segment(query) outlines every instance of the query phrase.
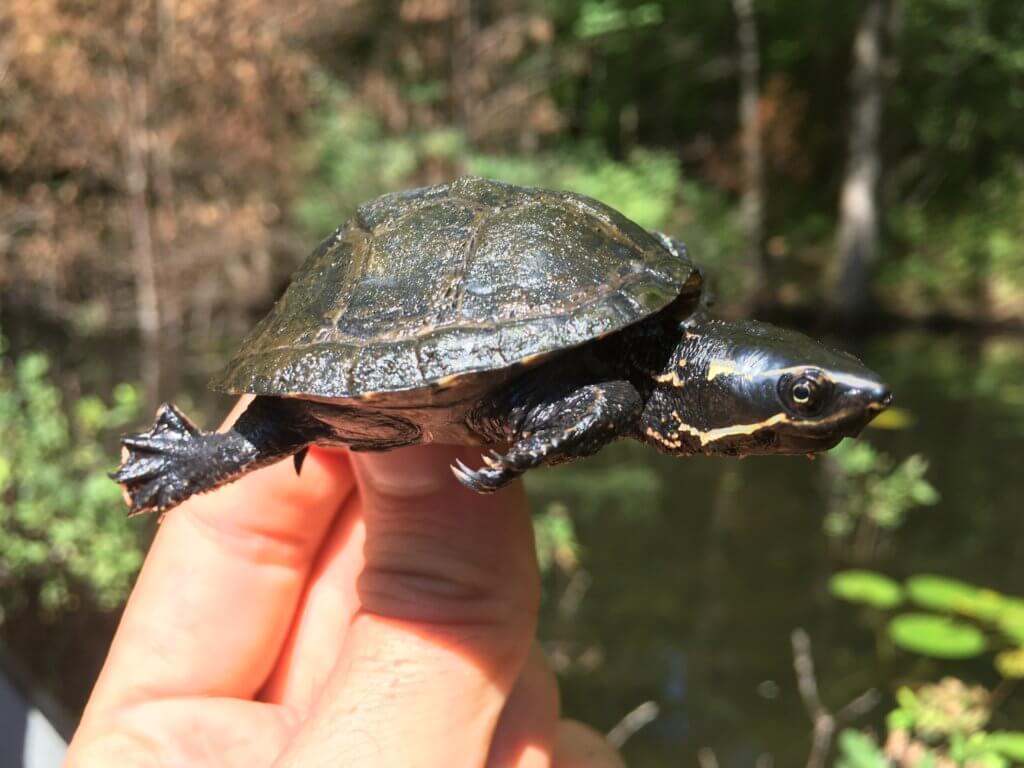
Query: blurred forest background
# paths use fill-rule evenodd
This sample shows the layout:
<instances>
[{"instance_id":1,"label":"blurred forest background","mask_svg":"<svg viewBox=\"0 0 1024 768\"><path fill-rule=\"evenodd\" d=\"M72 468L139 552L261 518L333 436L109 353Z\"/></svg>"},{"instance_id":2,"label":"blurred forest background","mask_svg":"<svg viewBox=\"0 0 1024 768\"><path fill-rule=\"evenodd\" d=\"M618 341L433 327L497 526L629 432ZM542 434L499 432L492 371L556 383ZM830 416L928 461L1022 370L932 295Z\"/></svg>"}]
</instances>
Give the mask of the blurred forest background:
<instances>
[{"instance_id":1,"label":"blurred forest background","mask_svg":"<svg viewBox=\"0 0 1024 768\"><path fill-rule=\"evenodd\" d=\"M886 621L838 619L823 593L890 611L922 590L864 571L866 581L828 582L841 568L883 568L902 578L963 563L961 579L1024 595L1019 507L1024 415L1024 8L1015 0L339 0L3 0L0 20L0 634L73 713L85 695L143 551L138 525L124 523L117 488L107 480L116 433L144 421L157 400L175 397L214 420L225 404L204 393L203 382L275 297L312 246L364 201L381 193L470 173L583 192L685 240L718 289L720 312L774 318L821 331L871 331L854 346L888 375L908 408L871 447L838 453L821 471L750 469L695 463L691 471L625 447L583 468L541 474L531 485L547 572L550 651L567 680L567 703L609 727L635 702L654 694L629 675L655 657L665 726L633 749L637 764L655 764L718 739L699 765L750 765L765 754L794 765L809 732L796 690L774 716L739 703L748 688L772 702L789 667L788 629L809 621L828 637L840 696L936 678L943 667L901 667L871 639ZM616 668L567 626L610 638L639 617L624 605L644 593L658 650L636 643ZM997 672L952 671L996 690L1024 673L1024 605L1013 604L1019 623L959 660L1006 647ZM611 612L578 619L582 594L603 569L636 572L603 599ZM791 526L742 533L737 511L746 494ZM987 717L924 739L944 755L980 733ZM707 708L697 719L681 716L685 655ZM777 594L757 564L773 534L780 540ZM923 703L898 705L897 730L912 743ZM941 503L947 522L903 526L910 510ZM672 500L696 484L711 488L683 521ZM782 641L770 672L749 639L771 636ZM970 712L983 695L966 688L939 690ZM991 617L960 593L957 610L977 623ZM801 606L772 620L748 609L761 604ZM842 749L873 755L852 730ZM646 532L631 557L614 546ZM749 591L730 592L737 572L750 576ZM746 637L726 660L725 627L730 638ZM928 460L940 467L935 489L926 478ZM634 514L617 528L607 509ZM933 595L929 610L954 610ZM801 529L808 543L790 552Z\"/></svg>"}]
</instances>

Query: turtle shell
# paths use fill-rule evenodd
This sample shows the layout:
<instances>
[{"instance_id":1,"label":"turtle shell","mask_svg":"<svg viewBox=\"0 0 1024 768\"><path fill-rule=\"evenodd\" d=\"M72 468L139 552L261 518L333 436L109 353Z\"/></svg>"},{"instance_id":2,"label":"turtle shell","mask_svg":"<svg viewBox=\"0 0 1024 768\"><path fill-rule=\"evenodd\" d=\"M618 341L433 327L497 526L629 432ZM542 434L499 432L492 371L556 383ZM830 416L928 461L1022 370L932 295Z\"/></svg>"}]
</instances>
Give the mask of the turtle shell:
<instances>
[{"instance_id":1,"label":"turtle shell","mask_svg":"<svg viewBox=\"0 0 1024 768\"><path fill-rule=\"evenodd\" d=\"M386 195L361 206L353 218L325 239L308 258L278 302L241 345L240 350L213 383L214 389L235 393L342 398L449 385L464 375L501 369L576 346L627 327L666 307L682 293L699 293L700 273L683 255L670 252L661 241L613 209L579 194L522 187L466 176L448 184Z\"/></svg>"}]
</instances>

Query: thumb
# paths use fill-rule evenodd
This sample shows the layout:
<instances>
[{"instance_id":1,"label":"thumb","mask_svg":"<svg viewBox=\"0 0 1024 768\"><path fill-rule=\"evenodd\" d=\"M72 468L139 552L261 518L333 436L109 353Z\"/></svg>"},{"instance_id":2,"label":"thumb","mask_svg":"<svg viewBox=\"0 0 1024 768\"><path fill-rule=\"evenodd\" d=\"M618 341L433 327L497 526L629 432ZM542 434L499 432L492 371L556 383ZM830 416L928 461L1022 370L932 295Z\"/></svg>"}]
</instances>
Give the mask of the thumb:
<instances>
[{"instance_id":1,"label":"thumb","mask_svg":"<svg viewBox=\"0 0 1024 768\"><path fill-rule=\"evenodd\" d=\"M386 766L484 765L497 719L527 657L535 629L539 587L531 525L521 487L517 484L493 496L481 496L462 487L448 469L457 458L474 463L474 452L452 447L421 446L379 454L354 454L354 464L366 530L365 567L356 585L361 606L348 631L337 664L312 715L303 726L282 765L340 764Z\"/></svg>"}]
</instances>

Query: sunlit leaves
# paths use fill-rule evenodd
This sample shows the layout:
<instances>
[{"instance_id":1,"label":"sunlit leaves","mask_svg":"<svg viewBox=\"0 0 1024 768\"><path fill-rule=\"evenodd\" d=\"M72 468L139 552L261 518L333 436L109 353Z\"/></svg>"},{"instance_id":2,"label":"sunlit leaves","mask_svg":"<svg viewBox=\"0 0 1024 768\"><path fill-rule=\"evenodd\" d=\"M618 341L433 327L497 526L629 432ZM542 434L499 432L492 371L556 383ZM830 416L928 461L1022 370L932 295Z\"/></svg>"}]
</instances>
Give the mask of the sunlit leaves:
<instances>
[{"instance_id":1,"label":"sunlit leaves","mask_svg":"<svg viewBox=\"0 0 1024 768\"><path fill-rule=\"evenodd\" d=\"M483 155L474 156L470 164L474 173L516 183L572 190L595 198L615 208L645 227L655 229L664 227L673 209L681 179L677 161L668 153L657 151L637 151L624 162L616 161L598 150L586 150L571 152L560 152L530 160Z\"/></svg>"},{"instance_id":2,"label":"sunlit leaves","mask_svg":"<svg viewBox=\"0 0 1024 768\"><path fill-rule=\"evenodd\" d=\"M533 517L533 523L538 561L542 573L546 574L555 565L568 574L572 572L579 566L579 545L571 515L567 506L557 501L548 505L544 510Z\"/></svg>"},{"instance_id":3,"label":"sunlit leaves","mask_svg":"<svg viewBox=\"0 0 1024 768\"><path fill-rule=\"evenodd\" d=\"M889 768L890 763L883 752L871 736L852 729L846 729L839 733L837 740L839 755L836 764L838 768Z\"/></svg>"},{"instance_id":4,"label":"sunlit leaves","mask_svg":"<svg viewBox=\"0 0 1024 768\"><path fill-rule=\"evenodd\" d=\"M936 658L966 658L977 655L988 649L990 641L977 625L954 619L952 614L982 622L999 631L995 643L1014 647L1001 650L995 657L995 667L1004 678L1024 678L1024 600L948 577L928 574L913 575L902 586L882 574L863 570L849 570L836 573L829 582L832 595L847 601L864 604L879 610L890 610L898 607L906 600L937 613L901 613L892 618L887 627L888 638L897 646L905 650Z\"/></svg>"},{"instance_id":5,"label":"sunlit leaves","mask_svg":"<svg viewBox=\"0 0 1024 768\"><path fill-rule=\"evenodd\" d=\"M888 635L896 645L906 650L937 658L948 659L970 658L985 652L987 644L984 634L974 626L945 617L932 614L914 613L907 613L893 617L888 626Z\"/></svg>"},{"instance_id":6,"label":"sunlit leaves","mask_svg":"<svg viewBox=\"0 0 1024 768\"><path fill-rule=\"evenodd\" d=\"M986 748L997 752L1007 758L1015 761L1024 762L1024 732L1016 731L998 731L986 734L981 742Z\"/></svg>"},{"instance_id":7,"label":"sunlit leaves","mask_svg":"<svg viewBox=\"0 0 1024 768\"><path fill-rule=\"evenodd\" d=\"M1011 731L985 731L998 701L985 687L967 684L958 678L945 677L939 683L922 685L916 691L904 686L897 691L898 706L888 714L886 721L889 732L884 748L878 747L873 738L860 732L850 736L849 744L841 737L839 742L841 755L872 755L871 747L887 759L884 765L934 766L964 766L968 768L1006 768L1024 759L1024 733ZM858 763L840 761L840 765L854 766Z\"/></svg>"},{"instance_id":8,"label":"sunlit leaves","mask_svg":"<svg viewBox=\"0 0 1024 768\"><path fill-rule=\"evenodd\" d=\"M998 609L999 597L993 593L989 593L975 586L962 581L942 576L924 574L910 577L906 583L907 592L911 600L923 607L938 611L953 612L990 619L994 609Z\"/></svg>"},{"instance_id":9,"label":"sunlit leaves","mask_svg":"<svg viewBox=\"0 0 1024 768\"><path fill-rule=\"evenodd\" d=\"M80 399L69 415L60 391L49 378L46 357L29 352L12 365L0 362L0 558L4 565L0 578L0 599L6 605L28 597L18 590L32 584L43 608L53 611L67 606L84 585L101 605L111 607L122 601L142 560L136 529L127 520L118 487L105 475L117 458L103 446L109 431L137 418L139 398L134 387L123 385L115 389L112 406L90 395Z\"/></svg>"},{"instance_id":10,"label":"sunlit leaves","mask_svg":"<svg viewBox=\"0 0 1024 768\"><path fill-rule=\"evenodd\" d=\"M936 504L939 500L938 492L927 478L928 463L920 454L913 454L897 464L891 457L875 448L869 442L848 440L833 449L825 458L835 469L830 494L832 502L824 520L825 533L837 538L849 536L858 526L872 525L882 529L896 529L914 508Z\"/></svg>"},{"instance_id":11,"label":"sunlit leaves","mask_svg":"<svg viewBox=\"0 0 1024 768\"><path fill-rule=\"evenodd\" d=\"M658 3L650 2L629 6L616 0L584 0L580 7L580 12L574 29L576 36L582 39L589 39L660 23L662 19L662 8Z\"/></svg>"},{"instance_id":12,"label":"sunlit leaves","mask_svg":"<svg viewBox=\"0 0 1024 768\"><path fill-rule=\"evenodd\" d=\"M830 581L830 590L836 597L853 602L865 603L879 609L892 609L903 602L903 589L897 582L881 574L863 570L849 570L835 574Z\"/></svg>"}]
</instances>

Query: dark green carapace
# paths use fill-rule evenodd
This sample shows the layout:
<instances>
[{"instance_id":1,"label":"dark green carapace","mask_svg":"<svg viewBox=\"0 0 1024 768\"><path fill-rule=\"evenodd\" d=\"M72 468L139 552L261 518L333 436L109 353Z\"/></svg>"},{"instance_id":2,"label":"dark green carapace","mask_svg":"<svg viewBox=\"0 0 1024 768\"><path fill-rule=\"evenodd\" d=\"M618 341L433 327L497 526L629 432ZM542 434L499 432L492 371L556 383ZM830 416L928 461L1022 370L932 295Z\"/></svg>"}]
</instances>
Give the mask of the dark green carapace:
<instances>
[{"instance_id":1,"label":"dark green carapace","mask_svg":"<svg viewBox=\"0 0 1024 768\"><path fill-rule=\"evenodd\" d=\"M368 203L314 250L285 293L212 385L220 391L257 396L232 429L222 434L201 432L170 404L162 407L150 431L125 437L126 459L113 477L125 487L133 512L166 511L194 493L207 491L281 458L294 455L297 469L310 444L346 445L355 450L382 450L428 442L476 444L489 448L477 471L460 464L452 469L463 485L483 493L497 490L528 469L591 455L615 438L631 437L676 454L814 453L856 433L891 400L886 386L856 359L796 333L754 322L730 323L709 318L701 307L701 276L679 241L645 230L612 209L586 197L468 177L444 185L388 195Z\"/></svg>"}]
</instances>

